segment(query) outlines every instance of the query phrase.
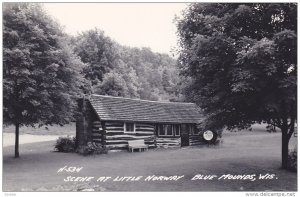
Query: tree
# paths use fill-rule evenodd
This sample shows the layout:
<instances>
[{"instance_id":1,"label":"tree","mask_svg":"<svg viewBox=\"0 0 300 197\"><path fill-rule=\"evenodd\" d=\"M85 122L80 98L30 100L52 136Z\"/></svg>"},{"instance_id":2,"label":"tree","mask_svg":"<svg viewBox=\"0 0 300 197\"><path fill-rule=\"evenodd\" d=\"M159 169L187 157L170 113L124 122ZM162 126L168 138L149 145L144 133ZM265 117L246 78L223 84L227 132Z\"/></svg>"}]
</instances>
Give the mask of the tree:
<instances>
[{"instance_id":1,"label":"tree","mask_svg":"<svg viewBox=\"0 0 300 197\"><path fill-rule=\"evenodd\" d=\"M77 56L74 55L66 40L65 36L57 23L47 16L40 4L26 3L5 3L3 7L3 92L3 116L4 124L9 125L14 125L16 134L15 145L15 157L19 157L19 128L24 125L28 126L57 124L62 125L74 120L74 112L76 109L76 99L79 95L79 90L82 80L79 73L83 65Z\"/></svg>"},{"instance_id":2,"label":"tree","mask_svg":"<svg viewBox=\"0 0 300 197\"><path fill-rule=\"evenodd\" d=\"M115 61L119 60L119 54L118 56L117 45L109 37L105 36L104 32L98 29L88 30L90 31L83 32L74 39L75 47L74 51L81 59L86 65L83 71L84 75L87 80L91 81L92 85L95 86L102 82L105 73L110 72L114 67L117 62Z\"/></svg>"},{"instance_id":3,"label":"tree","mask_svg":"<svg viewBox=\"0 0 300 197\"><path fill-rule=\"evenodd\" d=\"M162 84L165 91L169 91L168 90L170 87L171 86L170 81L170 77L168 71L165 69L164 68L162 75Z\"/></svg>"},{"instance_id":4,"label":"tree","mask_svg":"<svg viewBox=\"0 0 300 197\"><path fill-rule=\"evenodd\" d=\"M120 60L113 72L119 73L121 75L125 82L127 91L127 96L131 98L138 98L141 96L137 93L140 89L140 84L136 72L133 67L131 67L127 65L121 60Z\"/></svg>"},{"instance_id":5,"label":"tree","mask_svg":"<svg viewBox=\"0 0 300 197\"><path fill-rule=\"evenodd\" d=\"M237 128L241 129L248 128L254 123L260 123L264 122L280 128L282 132L282 168L288 168L288 142L294 131L295 123L297 119L297 36L297 5L289 3L271 4L254 3L250 4L203 4L198 3L190 5L181 18L177 18L178 33L181 47L179 61L181 65L181 73L190 79L185 91L187 99L197 103L207 115L202 128L218 129L226 127L230 129Z\"/></svg>"},{"instance_id":6,"label":"tree","mask_svg":"<svg viewBox=\"0 0 300 197\"><path fill-rule=\"evenodd\" d=\"M137 97L133 96L134 98L138 98L150 100L168 100L172 99L173 94L175 91L175 87L178 81L178 69L176 65L176 61L172 58L166 54L161 54L152 52L149 48L138 48L120 47L120 57L122 61L126 66L127 71L122 74L128 85L129 84L134 84L135 90L136 88L138 92ZM165 91L163 84L163 80L167 81L168 85ZM133 76L135 80L131 79L131 83L127 75ZM164 80L164 69L168 76ZM132 82L135 81L135 83Z\"/></svg>"},{"instance_id":7,"label":"tree","mask_svg":"<svg viewBox=\"0 0 300 197\"><path fill-rule=\"evenodd\" d=\"M119 96L124 97L128 97L128 89L126 85L126 82L120 74L116 72L110 72L105 75L102 83L95 88L96 93L102 95Z\"/></svg>"},{"instance_id":8,"label":"tree","mask_svg":"<svg viewBox=\"0 0 300 197\"><path fill-rule=\"evenodd\" d=\"M104 32L98 29L86 31L72 39L75 44L74 51L86 65L83 70L84 77L89 81L92 87L91 91L99 94L114 95L121 95L126 97L156 100L168 100L172 98L176 89L176 85L178 81L178 74L175 60L165 54L154 53L148 48L133 48L120 45L104 34ZM168 87L162 87L163 75L163 70L166 70L167 78L164 79ZM109 87L113 87L113 89L109 91Z\"/></svg>"}]
</instances>

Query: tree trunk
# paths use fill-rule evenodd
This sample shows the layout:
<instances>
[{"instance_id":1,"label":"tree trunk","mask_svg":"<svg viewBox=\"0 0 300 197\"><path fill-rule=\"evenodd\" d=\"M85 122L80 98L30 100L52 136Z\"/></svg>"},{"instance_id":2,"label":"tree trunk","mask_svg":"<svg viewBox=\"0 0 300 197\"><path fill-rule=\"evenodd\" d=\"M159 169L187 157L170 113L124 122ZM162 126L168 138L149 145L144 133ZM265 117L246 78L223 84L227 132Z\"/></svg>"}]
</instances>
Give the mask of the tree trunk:
<instances>
[{"instance_id":1,"label":"tree trunk","mask_svg":"<svg viewBox=\"0 0 300 197\"><path fill-rule=\"evenodd\" d=\"M283 169L287 169L288 167L288 151L289 139L287 133L286 134L283 130L282 132L282 167Z\"/></svg>"},{"instance_id":2,"label":"tree trunk","mask_svg":"<svg viewBox=\"0 0 300 197\"><path fill-rule=\"evenodd\" d=\"M294 123L290 125L290 131L289 128L287 125L282 128L281 127L282 135L282 168L284 169L288 169L289 159L288 160L289 150L289 141L294 131Z\"/></svg>"},{"instance_id":3,"label":"tree trunk","mask_svg":"<svg viewBox=\"0 0 300 197\"><path fill-rule=\"evenodd\" d=\"M15 126L15 158L18 158L19 156L19 123L16 123Z\"/></svg>"}]
</instances>

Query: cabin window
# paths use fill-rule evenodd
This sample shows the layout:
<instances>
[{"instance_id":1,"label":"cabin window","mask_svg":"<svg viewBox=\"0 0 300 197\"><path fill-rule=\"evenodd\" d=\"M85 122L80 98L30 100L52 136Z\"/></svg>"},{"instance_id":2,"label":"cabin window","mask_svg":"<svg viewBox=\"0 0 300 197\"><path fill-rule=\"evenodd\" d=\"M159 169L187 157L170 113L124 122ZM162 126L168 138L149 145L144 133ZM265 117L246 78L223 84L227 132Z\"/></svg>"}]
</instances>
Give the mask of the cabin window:
<instances>
[{"instance_id":1,"label":"cabin window","mask_svg":"<svg viewBox=\"0 0 300 197\"><path fill-rule=\"evenodd\" d=\"M135 124L133 123L124 123L124 132L127 133L134 133L135 131Z\"/></svg>"},{"instance_id":2,"label":"cabin window","mask_svg":"<svg viewBox=\"0 0 300 197\"><path fill-rule=\"evenodd\" d=\"M164 130L162 126L163 125L158 125L157 130L158 128L158 135L160 136L164 136L165 134Z\"/></svg>"},{"instance_id":3,"label":"cabin window","mask_svg":"<svg viewBox=\"0 0 300 197\"><path fill-rule=\"evenodd\" d=\"M173 125L174 133L175 131L175 136L180 136L180 125Z\"/></svg>"},{"instance_id":4,"label":"cabin window","mask_svg":"<svg viewBox=\"0 0 300 197\"><path fill-rule=\"evenodd\" d=\"M158 132L159 136L173 136L173 132L172 125L168 124L164 125L162 125L157 128L159 129Z\"/></svg>"},{"instance_id":5,"label":"cabin window","mask_svg":"<svg viewBox=\"0 0 300 197\"><path fill-rule=\"evenodd\" d=\"M180 125L179 125L165 124L167 125L162 125L158 126L158 135L161 136L180 136Z\"/></svg>"},{"instance_id":6,"label":"cabin window","mask_svg":"<svg viewBox=\"0 0 300 197\"><path fill-rule=\"evenodd\" d=\"M164 125L164 129L167 136L172 136L173 134L172 125Z\"/></svg>"}]
</instances>

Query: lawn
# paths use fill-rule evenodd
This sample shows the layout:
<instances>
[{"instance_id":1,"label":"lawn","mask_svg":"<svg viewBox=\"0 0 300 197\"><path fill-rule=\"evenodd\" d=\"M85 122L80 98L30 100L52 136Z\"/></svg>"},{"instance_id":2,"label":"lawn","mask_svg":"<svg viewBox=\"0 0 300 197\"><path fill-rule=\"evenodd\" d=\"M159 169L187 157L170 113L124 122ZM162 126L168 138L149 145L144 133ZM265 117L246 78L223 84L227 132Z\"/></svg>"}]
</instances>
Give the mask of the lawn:
<instances>
[{"instance_id":1,"label":"lawn","mask_svg":"<svg viewBox=\"0 0 300 197\"><path fill-rule=\"evenodd\" d=\"M280 169L281 159L281 133L272 133L262 132L258 129L251 132L224 132L222 143L218 146L207 146L167 149L157 149L146 152L138 153L121 152L109 153L105 155L89 156L84 157L76 154L52 152L54 141L25 144L20 145L20 152L21 158L17 159L13 158L13 146L8 146L3 148L3 191L63 191L70 190L75 191L90 188L96 191L297 191L297 174L292 172ZM234 175L246 175L273 174L275 175L272 179L240 180L227 180L214 178L213 180L191 180L196 174L207 175L215 175L218 177L229 174ZM174 180L155 180L145 181L145 178L153 175L158 176L184 176L176 181ZM63 182L68 176L95 177L89 182ZM77 173L63 172L57 173L58 169L67 166L83 167L81 171ZM122 181L117 181L117 176L122 177L135 177L142 176L139 181ZM97 182L98 177L105 177L113 177L105 182ZM292 139L294 145L296 140Z\"/></svg>"}]
</instances>

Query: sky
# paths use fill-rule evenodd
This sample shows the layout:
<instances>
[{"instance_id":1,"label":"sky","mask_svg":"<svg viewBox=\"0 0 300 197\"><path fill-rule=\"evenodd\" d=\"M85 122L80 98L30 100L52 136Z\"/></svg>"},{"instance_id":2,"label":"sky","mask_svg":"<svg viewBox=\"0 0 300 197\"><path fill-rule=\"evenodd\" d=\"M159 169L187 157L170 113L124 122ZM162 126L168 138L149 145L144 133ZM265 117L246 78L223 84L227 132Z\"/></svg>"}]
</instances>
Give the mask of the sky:
<instances>
[{"instance_id":1,"label":"sky","mask_svg":"<svg viewBox=\"0 0 300 197\"><path fill-rule=\"evenodd\" d=\"M96 27L104 31L105 34L120 44L133 47L149 47L155 52L172 54L172 49L177 46L176 24L173 21L176 15L180 16L181 12L187 5L183 3L45 3L44 6L47 12L63 26L65 30L65 32L71 35L76 35L81 32L92 29Z\"/></svg>"}]
</instances>

